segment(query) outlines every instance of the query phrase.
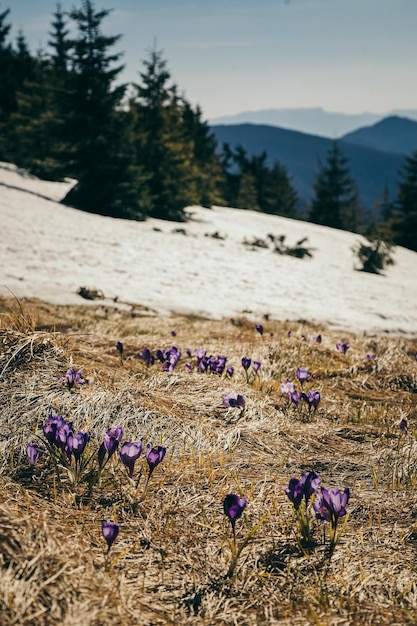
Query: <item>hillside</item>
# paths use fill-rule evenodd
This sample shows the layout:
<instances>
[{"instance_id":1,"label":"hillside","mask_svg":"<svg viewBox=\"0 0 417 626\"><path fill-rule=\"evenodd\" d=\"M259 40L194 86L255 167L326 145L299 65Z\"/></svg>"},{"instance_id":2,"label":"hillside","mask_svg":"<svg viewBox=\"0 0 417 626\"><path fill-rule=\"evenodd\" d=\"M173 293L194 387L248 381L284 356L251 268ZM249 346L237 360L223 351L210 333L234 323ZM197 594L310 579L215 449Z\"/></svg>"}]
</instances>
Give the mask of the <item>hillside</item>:
<instances>
[{"instance_id":1,"label":"hillside","mask_svg":"<svg viewBox=\"0 0 417 626\"><path fill-rule=\"evenodd\" d=\"M371 126L367 126L356 130L343 136L341 141L356 145L390 153L396 153L404 156L408 155L417 150L417 122L410 119L403 118L396 116L392 116L382 120Z\"/></svg>"},{"instance_id":2,"label":"hillside","mask_svg":"<svg viewBox=\"0 0 417 626\"><path fill-rule=\"evenodd\" d=\"M352 248L360 239L358 235L304 222L255 212L223 207L208 208L188 207L190 220L182 225L154 219L141 222L109 218L78 211L58 204L72 183L48 183L32 177L10 165L2 164L0 168L0 294L33 297L59 304L79 304L85 301L76 293L83 287L103 293L106 298L98 302L104 308L114 306L114 298L123 309L159 313L182 313L214 318L247 316L256 320L266 315L277 320L308 320L328 326L367 332L387 332L417 334L417 253L397 247L395 254L395 265L387 269L385 277L356 271ZM305 246L311 249L312 258L301 259L275 253L269 235L284 236L288 247L307 236Z\"/></svg>"},{"instance_id":3,"label":"hillside","mask_svg":"<svg viewBox=\"0 0 417 626\"><path fill-rule=\"evenodd\" d=\"M58 203L74 181L48 184L5 162L0 165L0 397L0 626L231 626L336 626L416 626L417 409L417 253L397 248L394 265L382 277L354 271L351 248L358 238L350 233L239 209L189 207L190 220L180 225L161 221L132 222L75 211ZM268 234L285 235L289 245L306 236L313 257L303 259L275 254ZM84 300L77 293L81 284L96 290L97 300Z\"/></svg>"},{"instance_id":4,"label":"hillside","mask_svg":"<svg viewBox=\"0 0 417 626\"><path fill-rule=\"evenodd\" d=\"M287 168L295 188L302 202L307 203L311 200L313 184L318 171L320 161L325 161L327 153L331 146L332 141L326 138L265 125L246 124L212 126L211 128L220 145L227 143L233 146L242 145L249 155L259 154L266 150L269 164L278 161ZM370 212L376 200L381 198L385 184L388 184L391 194L395 195L398 172L403 162L402 156L388 153L340 141L341 150L348 160L352 177L356 181L363 206Z\"/></svg>"}]
</instances>

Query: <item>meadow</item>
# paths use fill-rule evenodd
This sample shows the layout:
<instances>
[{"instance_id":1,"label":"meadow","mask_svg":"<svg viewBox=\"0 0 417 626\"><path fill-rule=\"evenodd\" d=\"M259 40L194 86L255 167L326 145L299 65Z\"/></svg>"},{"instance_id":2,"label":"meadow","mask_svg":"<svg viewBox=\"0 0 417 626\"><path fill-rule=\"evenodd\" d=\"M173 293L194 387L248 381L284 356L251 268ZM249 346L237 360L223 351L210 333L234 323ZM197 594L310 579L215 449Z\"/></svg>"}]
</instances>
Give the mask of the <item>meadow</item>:
<instances>
[{"instance_id":1,"label":"meadow","mask_svg":"<svg viewBox=\"0 0 417 626\"><path fill-rule=\"evenodd\" d=\"M47 625L274 624L303 625L416 624L417 599L417 440L417 339L379 334L356 334L296 321L249 320L244 315L214 320L195 316L135 314L94 303L89 306L58 306L35 299L0 299L0 448L1 452L0 515L0 621L2 625ZM318 506L325 489L345 498L335 518ZM59 414L68 426L61 448L48 428ZM122 463L123 445L137 441L138 458ZM315 476L314 490L302 499L302 476ZM146 453L164 448L166 453L152 467ZM224 508L230 493L236 497L237 509Z\"/></svg>"}]
</instances>

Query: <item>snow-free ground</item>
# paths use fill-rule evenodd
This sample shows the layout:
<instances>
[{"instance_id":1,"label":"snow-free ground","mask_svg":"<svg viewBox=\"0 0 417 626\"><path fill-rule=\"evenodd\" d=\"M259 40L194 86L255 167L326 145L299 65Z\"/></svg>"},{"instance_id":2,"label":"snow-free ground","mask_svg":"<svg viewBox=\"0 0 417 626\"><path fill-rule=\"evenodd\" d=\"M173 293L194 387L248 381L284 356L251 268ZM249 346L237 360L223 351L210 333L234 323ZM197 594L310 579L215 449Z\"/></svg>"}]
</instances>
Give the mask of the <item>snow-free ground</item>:
<instances>
[{"instance_id":1,"label":"snow-free ground","mask_svg":"<svg viewBox=\"0 0 417 626\"><path fill-rule=\"evenodd\" d=\"M387 268L384 277L355 270L356 260L351 248L361 239L358 235L300 221L250 211L219 207L211 209L189 207L190 220L182 224L152 219L137 222L94 215L66 207L59 203L73 182L58 183L42 181L9 164L0 163L0 296L35 297L54 304L78 304L87 302L77 293L81 286L103 292L106 304L116 298L119 305L147 309L163 314L190 314L217 319L228 316L245 316L259 321L264 316L278 320L305 320L325 326L359 332L417 335L417 253L397 247L394 254L395 265ZM274 253L271 245L266 249L243 244L258 239L269 241L268 234L278 236L285 235L288 246L307 236L306 246L312 249L313 257L301 259Z\"/></svg>"}]
</instances>

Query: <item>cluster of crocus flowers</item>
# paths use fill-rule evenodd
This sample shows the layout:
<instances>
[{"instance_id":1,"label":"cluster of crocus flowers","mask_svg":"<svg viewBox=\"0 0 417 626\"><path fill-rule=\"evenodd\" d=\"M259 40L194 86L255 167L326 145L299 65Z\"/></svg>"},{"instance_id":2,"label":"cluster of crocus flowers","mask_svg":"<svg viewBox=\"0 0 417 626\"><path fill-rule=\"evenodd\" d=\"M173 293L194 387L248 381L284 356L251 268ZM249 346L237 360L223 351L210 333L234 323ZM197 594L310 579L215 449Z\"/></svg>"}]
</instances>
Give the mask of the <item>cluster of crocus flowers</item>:
<instances>
[{"instance_id":1,"label":"cluster of crocus flowers","mask_svg":"<svg viewBox=\"0 0 417 626\"><path fill-rule=\"evenodd\" d=\"M303 546L308 546L312 544L311 510L314 512L316 519L321 520L329 524L330 536L329 556L331 557L340 535L337 535L337 528L339 519L347 515L346 508L349 498L349 489L347 488L342 492L338 489L329 489L321 485L321 483L318 473L313 472L303 473L301 478L291 478L288 487L284 488L284 491L292 503L295 511L301 534Z\"/></svg>"},{"instance_id":2,"label":"cluster of crocus flowers","mask_svg":"<svg viewBox=\"0 0 417 626\"><path fill-rule=\"evenodd\" d=\"M46 447L40 444L27 443L26 448L26 452L30 464L34 466L47 450L56 467L60 465L65 467L74 485L77 484L82 465L82 456L90 439L90 434L82 430L74 433L73 423L65 420L61 414L50 414L43 425L42 429L45 440Z\"/></svg>"},{"instance_id":3,"label":"cluster of crocus flowers","mask_svg":"<svg viewBox=\"0 0 417 626\"><path fill-rule=\"evenodd\" d=\"M202 373L209 373L216 374L220 376L226 371L228 375L233 375L233 370L230 374L230 369L226 367L227 357L223 355L213 356L215 355L208 355L206 349L195 349L194 353L196 360L196 364L195 366L197 370ZM192 358L192 353L190 349L187 349L187 354L189 358ZM187 365L189 369L194 369L193 363L188 363Z\"/></svg>"},{"instance_id":4,"label":"cluster of crocus flowers","mask_svg":"<svg viewBox=\"0 0 417 626\"><path fill-rule=\"evenodd\" d=\"M288 377L285 381L281 382L280 387L281 391L288 397L290 401L297 406L303 401L307 404L309 413L313 410L316 411L321 400L321 396L319 391L314 391L310 390L306 391L298 391L293 383ZM296 372L296 377L300 383L302 389L304 383L311 381L314 378L313 374L309 373L308 369L299 367Z\"/></svg>"},{"instance_id":5,"label":"cluster of crocus flowers","mask_svg":"<svg viewBox=\"0 0 417 626\"><path fill-rule=\"evenodd\" d=\"M73 423L65 420L62 415L56 415L50 414L43 427L43 432L45 437L51 446L57 448L63 452L69 460L73 456L78 462L87 444L90 440L90 434L84 431L73 433Z\"/></svg>"},{"instance_id":6,"label":"cluster of crocus flowers","mask_svg":"<svg viewBox=\"0 0 417 626\"><path fill-rule=\"evenodd\" d=\"M160 350L160 349L156 351L156 357L162 364L162 370L168 372L173 372L181 357L181 352L174 344L166 350Z\"/></svg>"},{"instance_id":7,"label":"cluster of crocus flowers","mask_svg":"<svg viewBox=\"0 0 417 626\"><path fill-rule=\"evenodd\" d=\"M82 370L77 370L71 366L67 371L64 377L58 376L57 375L57 379L66 384L68 388L68 390L72 390L76 385L83 385L88 383L83 377Z\"/></svg>"}]
</instances>

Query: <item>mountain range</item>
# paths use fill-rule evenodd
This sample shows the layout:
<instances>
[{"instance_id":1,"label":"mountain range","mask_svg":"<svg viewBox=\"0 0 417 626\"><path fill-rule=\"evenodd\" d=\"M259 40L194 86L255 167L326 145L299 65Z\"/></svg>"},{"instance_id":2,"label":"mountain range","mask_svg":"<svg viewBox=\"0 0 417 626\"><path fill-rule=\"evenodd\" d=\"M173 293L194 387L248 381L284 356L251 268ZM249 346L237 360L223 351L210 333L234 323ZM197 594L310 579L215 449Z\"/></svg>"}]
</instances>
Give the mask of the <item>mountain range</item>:
<instances>
[{"instance_id":1,"label":"mountain range","mask_svg":"<svg viewBox=\"0 0 417 626\"><path fill-rule=\"evenodd\" d=\"M384 189L388 188L391 199L396 195L399 172L403 165L405 156L417 149L417 121L395 116L390 116L372 126L363 127L342 137L338 141L342 154L347 158L351 176L355 181L363 207L368 214L383 195ZM322 136L314 135L263 124L247 124L213 125L211 129L220 145L226 143L233 147L240 145L247 151L248 155L258 155L265 151L267 155L267 162L270 166L277 161L286 168L303 206L311 200L313 184L318 172L320 163L324 163L333 140Z\"/></svg>"},{"instance_id":2,"label":"mountain range","mask_svg":"<svg viewBox=\"0 0 417 626\"><path fill-rule=\"evenodd\" d=\"M271 109L243 112L233 115L224 116L210 119L209 123L213 125L254 123L264 125L264 124L301 132L323 136L332 139L338 138L359 128L377 123L387 117L396 116L417 121L417 110L394 110L384 114L368 112L357 114L350 114L335 112L330 112L318 107L316 108Z\"/></svg>"}]
</instances>

